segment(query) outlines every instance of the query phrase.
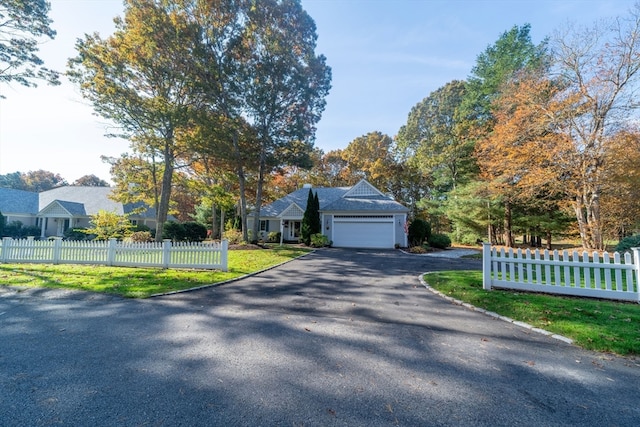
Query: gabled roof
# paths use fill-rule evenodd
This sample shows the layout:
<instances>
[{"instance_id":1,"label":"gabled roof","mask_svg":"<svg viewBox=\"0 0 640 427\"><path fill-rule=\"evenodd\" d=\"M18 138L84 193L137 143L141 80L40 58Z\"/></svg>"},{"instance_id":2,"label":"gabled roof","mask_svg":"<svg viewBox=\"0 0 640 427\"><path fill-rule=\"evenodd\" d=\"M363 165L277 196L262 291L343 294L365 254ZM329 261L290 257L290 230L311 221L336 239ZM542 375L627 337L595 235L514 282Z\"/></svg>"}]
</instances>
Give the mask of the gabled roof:
<instances>
[{"instance_id":1,"label":"gabled roof","mask_svg":"<svg viewBox=\"0 0 640 427\"><path fill-rule=\"evenodd\" d=\"M77 203L64 201L54 200L48 205L39 211L38 216L55 216L61 217L74 216L87 216L83 204Z\"/></svg>"},{"instance_id":2,"label":"gabled roof","mask_svg":"<svg viewBox=\"0 0 640 427\"><path fill-rule=\"evenodd\" d=\"M404 213L410 211L405 206L385 195L367 181L363 180L351 187L325 187L311 188L312 192L318 195L321 212L329 213L338 212L369 212ZM280 218L291 205L295 203L304 213L310 188L302 188L261 208L260 217Z\"/></svg>"},{"instance_id":3,"label":"gabled roof","mask_svg":"<svg viewBox=\"0 0 640 427\"><path fill-rule=\"evenodd\" d=\"M297 203L292 203L291 205L281 212L280 217L288 217L297 218L303 216L304 214L305 209L301 208Z\"/></svg>"},{"instance_id":4,"label":"gabled roof","mask_svg":"<svg viewBox=\"0 0 640 427\"><path fill-rule=\"evenodd\" d=\"M349 189L343 196L344 198L367 197L374 197L379 196L384 197L384 194L381 192L367 181L366 180L362 180Z\"/></svg>"},{"instance_id":5,"label":"gabled roof","mask_svg":"<svg viewBox=\"0 0 640 427\"><path fill-rule=\"evenodd\" d=\"M10 213L15 214L27 214L36 215L39 209L38 198L38 194L32 192L7 188L0 188L0 211L5 215Z\"/></svg>"},{"instance_id":6,"label":"gabled roof","mask_svg":"<svg viewBox=\"0 0 640 427\"><path fill-rule=\"evenodd\" d=\"M109 197L112 191L112 187L76 186L63 186L39 193L39 205L42 210L56 200L60 202L71 202L84 205L84 215L88 216L97 214L101 210L112 212L121 215L125 214L122 203L111 200Z\"/></svg>"},{"instance_id":7,"label":"gabled roof","mask_svg":"<svg viewBox=\"0 0 640 427\"><path fill-rule=\"evenodd\" d=\"M279 217L290 205L294 203L299 206L302 210L306 209L308 196L309 192L309 188L302 188L293 192L282 198L262 207L260 211L260 216L265 217ZM336 199L341 197L348 191L349 187L319 187L317 188L312 188L313 193L318 195L321 210Z\"/></svg>"}]
</instances>

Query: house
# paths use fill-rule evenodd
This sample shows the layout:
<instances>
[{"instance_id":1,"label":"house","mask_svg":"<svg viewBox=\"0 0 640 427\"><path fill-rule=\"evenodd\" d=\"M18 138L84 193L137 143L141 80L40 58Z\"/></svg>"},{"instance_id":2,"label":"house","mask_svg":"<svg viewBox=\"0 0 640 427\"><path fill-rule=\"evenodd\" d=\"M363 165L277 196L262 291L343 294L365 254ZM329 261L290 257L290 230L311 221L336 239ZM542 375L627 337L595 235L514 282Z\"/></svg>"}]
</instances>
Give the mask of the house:
<instances>
[{"instance_id":1,"label":"house","mask_svg":"<svg viewBox=\"0 0 640 427\"><path fill-rule=\"evenodd\" d=\"M153 229L155 228L155 209L146 208L141 203L133 204L123 204L109 198L113 189L109 187L63 186L39 193L4 188L0 188L0 211L6 218L7 224L18 220L25 226L37 226L41 229L40 237L63 236L65 231L71 228L82 228L90 226L91 216L102 210L116 213L120 215L127 215L134 225L145 225Z\"/></svg>"},{"instance_id":2,"label":"house","mask_svg":"<svg viewBox=\"0 0 640 427\"><path fill-rule=\"evenodd\" d=\"M308 198L309 190L318 195L322 228L322 233L331 240L334 247L363 248L392 248L396 246L407 247L407 236L405 232L405 226L409 209L381 192L366 180L362 180L352 187L323 187L313 188L308 184L292 193L261 208L260 213L260 228L263 235L272 231L280 231L282 241L299 241L301 224Z\"/></svg>"}]
</instances>

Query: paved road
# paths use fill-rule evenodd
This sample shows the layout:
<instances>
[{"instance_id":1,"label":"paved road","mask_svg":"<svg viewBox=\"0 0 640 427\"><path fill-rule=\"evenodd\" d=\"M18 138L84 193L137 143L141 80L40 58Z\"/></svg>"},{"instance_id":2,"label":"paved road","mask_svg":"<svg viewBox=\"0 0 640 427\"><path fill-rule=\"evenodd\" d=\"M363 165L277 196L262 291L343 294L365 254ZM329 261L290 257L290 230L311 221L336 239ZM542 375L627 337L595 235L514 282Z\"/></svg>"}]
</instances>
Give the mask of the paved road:
<instances>
[{"instance_id":1,"label":"paved road","mask_svg":"<svg viewBox=\"0 0 640 427\"><path fill-rule=\"evenodd\" d=\"M449 303L425 290L418 282L418 273L443 269L480 268L479 261L414 256L394 251L385 252L327 249L253 277L223 286L146 300L130 300L78 292L42 290L15 291L0 287L0 425L5 426L232 426L337 426L580 425L637 426L640 419L640 367L632 361L595 354Z\"/></svg>"}]
</instances>

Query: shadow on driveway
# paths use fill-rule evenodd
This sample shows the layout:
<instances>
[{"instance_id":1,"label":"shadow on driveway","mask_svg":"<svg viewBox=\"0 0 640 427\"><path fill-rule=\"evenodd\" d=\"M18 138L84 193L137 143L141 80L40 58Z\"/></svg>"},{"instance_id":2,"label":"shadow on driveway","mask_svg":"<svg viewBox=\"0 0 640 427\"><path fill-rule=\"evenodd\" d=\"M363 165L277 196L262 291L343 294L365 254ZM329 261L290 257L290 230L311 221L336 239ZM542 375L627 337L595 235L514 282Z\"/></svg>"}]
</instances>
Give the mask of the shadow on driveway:
<instances>
[{"instance_id":1,"label":"shadow on driveway","mask_svg":"<svg viewBox=\"0 0 640 427\"><path fill-rule=\"evenodd\" d=\"M266 425L324 426L329 425L634 425L640 417L636 398L640 389L640 370L632 361L585 351L449 303L423 289L417 276L426 271L481 268L480 261L418 257L394 251L369 251L326 249L253 277L222 286L147 300L128 300L86 293L44 290L14 291L0 288L0 407L3 426L42 425Z\"/></svg>"}]
</instances>

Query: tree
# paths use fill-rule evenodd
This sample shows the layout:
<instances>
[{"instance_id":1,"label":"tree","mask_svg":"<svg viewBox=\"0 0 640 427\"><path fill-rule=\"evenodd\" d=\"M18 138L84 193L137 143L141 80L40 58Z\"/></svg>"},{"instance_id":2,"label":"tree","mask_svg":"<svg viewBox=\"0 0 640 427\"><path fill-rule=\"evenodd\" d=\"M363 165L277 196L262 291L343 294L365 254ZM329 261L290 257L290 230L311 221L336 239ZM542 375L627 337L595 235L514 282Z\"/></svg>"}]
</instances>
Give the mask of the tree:
<instances>
[{"instance_id":1,"label":"tree","mask_svg":"<svg viewBox=\"0 0 640 427\"><path fill-rule=\"evenodd\" d=\"M300 230L301 239L305 245L311 245L311 236L320 232L321 230L321 226L319 212L319 205L317 195L313 193L311 187L309 190L307 202L301 225L301 232Z\"/></svg>"},{"instance_id":2,"label":"tree","mask_svg":"<svg viewBox=\"0 0 640 427\"><path fill-rule=\"evenodd\" d=\"M257 134L259 145L258 157L259 161L256 197L256 211L254 215L253 234L256 239L259 228L259 211L262 200L263 184L269 169L282 163L283 154L290 153L293 144L300 144L303 152L311 151L315 129L325 105L325 99L330 87L331 73L324 56L315 54L317 36L315 24L312 19L303 9L299 0L265 0L260 3L260 7L251 7L247 12L248 22L244 38L246 49L244 57L246 61L243 68L246 91L243 101L248 115Z\"/></svg>"},{"instance_id":3,"label":"tree","mask_svg":"<svg viewBox=\"0 0 640 427\"><path fill-rule=\"evenodd\" d=\"M489 194L494 198L499 198L505 203L504 218L505 245L513 246L513 231L516 215L521 214L520 222L525 229L545 235L550 248L552 232L557 232L567 225L564 216L558 214L566 207L568 182L566 177L568 171L573 169L573 144L562 132L562 123L572 105L571 100L562 96L563 86L561 81L549 79L548 69L542 68L537 70L523 71L514 75L510 82L504 85L501 94L492 103L494 121L493 130L489 135L476 143L476 158L481 171L481 178L488 183Z\"/></svg>"},{"instance_id":4,"label":"tree","mask_svg":"<svg viewBox=\"0 0 640 427\"><path fill-rule=\"evenodd\" d=\"M544 69L544 65L548 63L549 59L546 40L536 46L532 41L530 35L530 25L526 24L521 27L515 26L510 30L503 33L497 41L478 56L476 63L467 82L465 95L461 107L461 112L467 120L465 132L466 136L475 141L487 137L492 132L494 120L492 104L500 95L502 89L516 74L530 70ZM505 205L504 209L505 213L504 220L505 243L509 246L513 245L511 229L511 199L507 197L503 199Z\"/></svg>"},{"instance_id":5,"label":"tree","mask_svg":"<svg viewBox=\"0 0 640 427\"><path fill-rule=\"evenodd\" d=\"M77 186L83 186L104 187L110 187L109 183L101 179L95 175L91 174L92 175L85 175L79 178L70 185Z\"/></svg>"},{"instance_id":6,"label":"tree","mask_svg":"<svg viewBox=\"0 0 640 427\"><path fill-rule=\"evenodd\" d=\"M127 217L123 215L118 215L117 213L101 210L94 215L92 215L89 228L82 230L83 233L95 235L95 240L106 240L113 238L121 239L132 233L133 226Z\"/></svg>"},{"instance_id":7,"label":"tree","mask_svg":"<svg viewBox=\"0 0 640 427\"><path fill-rule=\"evenodd\" d=\"M637 85L640 67L640 4L636 4L627 16L601 22L590 27L577 30L571 25L555 34L553 41L556 72L563 78L566 85L565 98L574 98L572 113L565 122L564 134L573 142L577 163L569 173L573 198L573 207L584 248L592 249L604 249L602 214L602 204L606 141L624 127L637 103Z\"/></svg>"},{"instance_id":8,"label":"tree","mask_svg":"<svg viewBox=\"0 0 640 427\"><path fill-rule=\"evenodd\" d=\"M69 75L71 80L79 84L83 96L91 101L96 112L119 126L120 133L138 147L138 151L162 160L162 175L156 214L156 241L162 240L162 226L167 219L174 171L187 146L188 130L193 124L193 109L198 105L198 97L194 95L192 65L189 59L193 53L191 46L197 38L197 32L177 9L168 3L151 0L126 0L125 5L125 18L115 18L116 29L113 35L103 41L98 34L87 35L75 45L79 55L69 61Z\"/></svg>"},{"instance_id":9,"label":"tree","mask_svg":"<svg viewBox=\"0 0 640 427\"><path fill-rule=\"evenodd\" d=\"M0 187L6 188L10 188L20 190L24 190L25 186L23 178L23 174L17 171L16 172L0 175Z\"/></svg>"},{"instance_id":10,"label":"tree","mask_svg":"<svg viewBox=\"0 0 640 427\"><path fill-rule=\"evenodd\" d=\"M4 234L3 234L6 223L6 216L5 218L2 214L2 212L0 212L0 237L4 236Z\"/></svg>"},{"instance_id":11,"label":"tree","mask_svg":"<svg viewBox=\"0 0 640 427\"><path fill-rule=\"evenodd\" d=\"M8 83L15 82L28 87L36 87L36 80L43 80L54 85L60 84L59 79L59 73L43 66L43 61L37 56L39 39L43 37L54 39L57 33L49 26L53 22L48 16L50 9L50 3L45 0L3 0L0 4L0 83Z\"/></svg>"},{"instance_id":12,"label":"tree","mask_svg":"<svg viewBox=\"0 0 640 427\"><path fill-rule=\"evenodd\" d=\"M549 59L547 49L547 39L536 45L532 42L530 34L531 24L526 24L522 26L513 26L510 30L503 33L494 44L489 46L477 57L476 62L467 81L465 97L463 101L462 108L465 116L476 122L476 126L482 127L490 124L492 118L491 107L492 102L500 93L501 88L517 72L528 69L539 69Z\"/></svg>"},{"instance_id":13,"label":"tree","mask_svg":"<svg viewBox=\"0 0 640 427\"><path fill-rule=\"evenodd\" d=\"M38 170L34 171L30 171L26 173L22 172L15 172L4 175L0 175L0 187L10 188L19 190L35 192L40 192L49 190L53 188L68 185L65 179L58 174L43 170Z\"/></svg>"},{"instance_id":14,"label":"tree","mask_svg":"<svg viewBox=\"0 0 640 427\"><path fill-rule=\"evenodd\" d=\"M394 157L394 144L392 138L378 131L374 131L355 139L341 152L342 158L346 163L346 174L349 178L349 185L353 185L362 179L365 179L384 192L390 192L393 188L397 178L398 166Z\"/></svg>"},{"instance_id":15,"label":"tree","mask_svg":"<svg viewBox=\"0 0 640 427\"><path fill-rule=\"evenodd\" d=\"M473 151L473 141L464 134L464 118L461 113L461 107L465 94L465 82L459 81L453 81L433 92L426 98L412 108L406 124L401 127L398 133L397 140L399 150L406 156L410 157L413 164L424 173L432 177L436 193L443 193L455 189L458 184L476 173L475 160L472 155Z\"/></svg>"},{"instance_id":16,"label":"tree","mask_svg":"<svg viewBox=\"0 0 640 427\"><path fill-rule=\"evenodd\" d=\"M602 190L601 205L603 232L607 237L621 239L640 229L640 184L640 139L640 134L638 130L629 129L616 134L606 139L605 144L603 183Z\"/></svg>"}]
</instances>

